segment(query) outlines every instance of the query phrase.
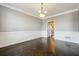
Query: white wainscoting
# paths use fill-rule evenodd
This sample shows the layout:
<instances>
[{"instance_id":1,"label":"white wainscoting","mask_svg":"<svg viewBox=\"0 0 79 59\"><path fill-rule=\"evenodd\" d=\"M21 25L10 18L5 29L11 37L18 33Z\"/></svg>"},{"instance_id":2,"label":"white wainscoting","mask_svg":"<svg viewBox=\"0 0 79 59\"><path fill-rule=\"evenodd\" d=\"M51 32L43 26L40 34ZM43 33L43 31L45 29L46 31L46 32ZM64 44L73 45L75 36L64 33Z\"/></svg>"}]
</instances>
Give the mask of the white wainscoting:
<instances>
[{"instance_id":1,"label":"white wainscoting","mask_svg":"<svg viewBox=\"0 0 79 59\"><path fill-rule=\"evenodd\" d=\"M3 47L7 46L18 43L31 40L36 38L43 37L49 37L46 35L48 35L47 31L17 31L15 32L0 32L0 48ZM55 31L55 36L54 36L56 40L59 40L71 42L79 44L79 32L75 32L61 31ZM47 40L43 40L44 43L47 43Z\"/></svg>"},{"instance_id":2,"label":"white wainscoting","mask_svg":"<svg viewBox=\"0 0 79 59\"><path fill-rule=\"evenodd\" d=\"M44 30L42 32L42 37L47 37L47 32L48 31Z\"/></svg>"},{"instance_id":3,"label":"white wainscoting","mask_svg":"<svg viewBox=\"0 0 79 59\"><path fill-rule=\"evenodd\" d=\"M18 43L30 40L37 38L42 37L42 31L18 31L14 32L0 32L0 48L3 47L7 46Z\"/></svg>"},{"instance_id":4,"label":"white wainscoting","mask_svg":"<svg viewBox=\"0 0 79 59\"><path fill-rule=\"evenodd\" d=\"M79 44L79 32L75 32L67 31L55 31L54 34L55 40L59 40L64 41L71 42ZM48 37L49 35L50 34L46 31L42 31L42 37ZM47 40L43 40L44 44L46 41Z\"/></svg>"},{"instance_id":5,"label":"white wainscoting","mask_svg":"<svg viewBox=\"0 0 79 59\"><path fill-rule=\"evenodd\" d=\"M65 31L55 31L55 39L58 40L66 41L75 43L79 44L79 32L75 32Z\"/></svg>"}]
</instances>

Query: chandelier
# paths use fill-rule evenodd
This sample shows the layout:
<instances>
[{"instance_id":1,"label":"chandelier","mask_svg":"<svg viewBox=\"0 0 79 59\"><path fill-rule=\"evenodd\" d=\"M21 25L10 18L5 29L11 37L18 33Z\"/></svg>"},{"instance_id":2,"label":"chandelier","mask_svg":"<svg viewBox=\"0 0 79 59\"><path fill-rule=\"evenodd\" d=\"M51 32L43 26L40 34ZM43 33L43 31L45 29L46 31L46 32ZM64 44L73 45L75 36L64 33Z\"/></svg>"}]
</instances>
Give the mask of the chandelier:
<instances>
[{"instance_id":1,"label":"chandelier","mask_svg":"<svg viewBox=\"0 0 79 59\"><path fill-rule=\"evenodd\" d=\"M45 10L44 3L41 3L41 7L39 11L38 9L39 17L43 17L42 18L46 16L47 11Z\"/></svg>"}]
</instances>

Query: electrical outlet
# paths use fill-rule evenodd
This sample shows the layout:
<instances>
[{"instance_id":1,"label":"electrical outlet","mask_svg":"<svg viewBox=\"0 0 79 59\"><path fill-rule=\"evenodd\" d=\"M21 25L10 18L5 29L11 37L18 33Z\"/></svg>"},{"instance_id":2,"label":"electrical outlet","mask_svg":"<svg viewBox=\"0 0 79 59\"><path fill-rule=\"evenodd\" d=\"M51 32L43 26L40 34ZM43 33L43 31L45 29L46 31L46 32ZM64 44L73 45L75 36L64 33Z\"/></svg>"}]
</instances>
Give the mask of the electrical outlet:
<instances>
[{"instance_id":1,"label":"electrical outlet","mask_svg":"<svg viewBox=\"0 0 79 59\"><path fill-rule=\"evenodd\" d=\"M67 39L71 39L71 37L69 36L64 37Z\"/></svg>"}]
</instances>

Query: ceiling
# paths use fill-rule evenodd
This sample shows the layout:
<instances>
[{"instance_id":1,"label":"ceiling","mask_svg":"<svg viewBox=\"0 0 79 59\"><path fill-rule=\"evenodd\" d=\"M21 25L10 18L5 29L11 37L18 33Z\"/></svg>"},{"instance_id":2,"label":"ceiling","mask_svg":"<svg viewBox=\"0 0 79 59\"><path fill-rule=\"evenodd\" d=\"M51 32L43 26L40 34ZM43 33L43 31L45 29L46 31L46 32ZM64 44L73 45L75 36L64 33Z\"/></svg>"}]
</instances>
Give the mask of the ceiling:
<instances>
[{"instance_id":1,"label":"ceiling","mask_svg":"<svg viewBox=\"0 0 79 59\"><path fill-rule=\"evenodd\" d=\"M77 3L45 3L44 5L46 10L47 10L46 18L47 17L49 17L56 14L64 12L70 10L76 9L77 7ZM38 13L39 8L40 10L40 3L8 3L4 4L7 5L21 10L25 12L35 16L39 18Z\"/></svg>"}]
</instances>

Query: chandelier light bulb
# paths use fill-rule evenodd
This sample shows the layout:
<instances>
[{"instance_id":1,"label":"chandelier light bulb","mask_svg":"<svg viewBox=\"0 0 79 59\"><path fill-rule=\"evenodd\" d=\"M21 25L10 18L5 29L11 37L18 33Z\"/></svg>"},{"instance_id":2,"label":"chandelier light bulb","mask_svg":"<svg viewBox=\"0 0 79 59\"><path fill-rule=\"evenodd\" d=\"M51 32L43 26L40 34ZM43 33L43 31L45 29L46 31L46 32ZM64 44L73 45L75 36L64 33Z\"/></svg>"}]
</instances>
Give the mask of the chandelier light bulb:
<instances>
[{"instance_id":1,"label":"chandelier light bulb","mask_svg":"<svg viewBox=\"0 0 79 59\"><path fill-rule=\"evenodd\" d=\"M44 11L44 13L47 13L47 11Z\"/></svg>"},{"instance_id":2,"label":"chandelier light bulb","mask_svg":"<svg viewBox=\"0 0 79 59\"><path fill-rule=\"evenodd\" d=\"M38 13L41 13L41 10L38 10Z\"/></svg>"}]
</instances>

